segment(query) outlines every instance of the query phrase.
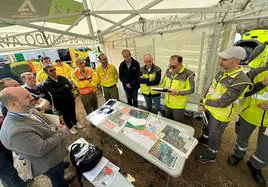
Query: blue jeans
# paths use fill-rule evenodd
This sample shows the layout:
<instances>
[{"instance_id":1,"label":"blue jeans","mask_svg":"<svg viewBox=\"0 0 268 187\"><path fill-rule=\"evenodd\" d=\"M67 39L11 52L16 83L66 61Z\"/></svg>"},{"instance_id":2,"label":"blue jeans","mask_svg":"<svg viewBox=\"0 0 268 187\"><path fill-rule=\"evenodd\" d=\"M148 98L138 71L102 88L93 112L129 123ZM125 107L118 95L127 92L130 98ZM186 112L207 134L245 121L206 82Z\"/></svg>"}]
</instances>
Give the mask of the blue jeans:
<instances>
[{"instance_id":1,"label":"blue jeans","mask_svg":"<svg viewBox=\"0 0 268 187\"><path fill-rule=\"evenodd\" d=\"M125 91L127 99L128 105L135 106L133 107L138 107L138 99L137 101L138 95L138 89L133 89L125 88Z\"/></svg>"},{"instance_id":2,"label":"blue jeans","mask_svg":"<svg viewBox=\"0 0 268 187\"><path fill-rule=\"evenodd\" d=\"M63 162L57 165L52 168L47 172L44 174L46 175L50 178L52 185L52 187L67 187L69 186L67 182L65 181L64 176L64 167Z\"/></svg>"},{"instance_id":3,"label":"blue jeans","mask_svg":"<svg viewBox=\"0 0 268 187\"><path fill-rule=\"evenodd\" d=\"M144 95L145 100L147 109L148 111L152 112L152 105L153 103L156 109L157 109L157 112L161 112L160 96L155 96L151 97L153 96L148 96Z\"/></svg>"},{"instance_id":4,"label":"blue jeans","mask_svg":"<svg viewBox=\"0 0 268 187\"><path fill-rule=\"evenodd\" d=\"M14 167L13 165L13 161L12 152L4 148L0 151L0 179L2 183L5 187L27 187L26 183L20 178L17 171Z\"/></svg>"}]
</instances>

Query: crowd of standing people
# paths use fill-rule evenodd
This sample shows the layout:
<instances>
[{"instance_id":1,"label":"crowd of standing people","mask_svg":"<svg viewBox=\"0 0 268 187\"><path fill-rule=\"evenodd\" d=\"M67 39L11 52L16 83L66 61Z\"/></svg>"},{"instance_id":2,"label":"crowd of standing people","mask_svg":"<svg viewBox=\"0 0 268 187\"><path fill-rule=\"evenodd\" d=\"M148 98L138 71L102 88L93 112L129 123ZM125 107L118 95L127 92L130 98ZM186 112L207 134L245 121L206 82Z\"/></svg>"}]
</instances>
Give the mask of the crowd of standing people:
<instances>
[{"instance_id":1,"label":"crowd of standing people","mask_svg":"<svg viewBox=\"0 0 268 187\"><path fill-rule=\"evenodd\" d=\"M68 186L63 177L64 173L63 159L66 155L64 143L68 131L72 134L76 134L84 126L76 120L76 115L74 90L78 90L86 113L90 113L98 108L97 90L100 86L105 100L114 99L119 100L119 94L117 84L120 79L123 86L128 104L138 108L138 90L140 89L145 101L147 110L151 112L161 112L166 117L184 123L184 115L186 106L189 100L189 96L195 92L195 74L183 65L183 57L179 55L172 55L169 60L168 68L165 73L154 62L153 56L149 54L144 55L144 66L140 67L140 63L131 56L130 50L126 49L122 51L123 60L120 64L118 71L114 65L108 62L107 56L101 52L99 59L100 64L95 71L91 68L86 66L84 59L76 58L75 63L77 67L73 68L59 60L54 65L48 56L41 59L43 69L35 75L30 72L22 73L21 78L24 84L20 86L18 82L10 78L0 79L0 97L2 112L5 119L1 121L3 123L0 133L1 142L0 147L0 178L4 186L21 187L28 185L19 176L13 165L12 150L30 162L32 166L33 177L43 174L47 175L51 180L53 187ZM246 51L241 47L231 47L218 53L220 70L200 100L199 110L205 121L202 136L198 138L199 144L205 147L204 151L195 158L202 163L215 162L217 154L221 146L221 139L223 132L235 115L240 115L236 125L237 138L234 153L228 158L227 163L232 166L236 165L243 159L246 154L249 138L255 128L259 127L258 139L256 152L252 155L247 164L257 184L265 185L266 182L261 170L268 164L268 132L267 128L268 122L268 90L268 66L251 69L246 75L240 65L240 61L246 57ZM42 113L54 114L62 116L61 122L68 128L59 128L52 125ZM161 102L161 92L164 96L164 102Z\"/></svg>"}]
</instances>

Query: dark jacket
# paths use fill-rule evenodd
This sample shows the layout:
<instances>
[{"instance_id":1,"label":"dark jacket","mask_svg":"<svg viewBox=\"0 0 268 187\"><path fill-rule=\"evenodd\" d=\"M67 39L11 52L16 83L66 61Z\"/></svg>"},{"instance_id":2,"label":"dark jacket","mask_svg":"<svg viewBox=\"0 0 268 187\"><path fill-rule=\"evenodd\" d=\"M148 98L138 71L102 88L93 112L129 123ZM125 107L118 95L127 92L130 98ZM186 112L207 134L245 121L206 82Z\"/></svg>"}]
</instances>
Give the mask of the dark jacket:
<instances>
[{"instance_id":1,"label":"dark jacket","mask_svg":"<svg viewBox=\"0 0 268 187\"><path fill-rule=\"evenodd\" d=\"M70 106L68 105L71 101L73 103L75 100L72 91L73 86L72 85L67 78L66 78L62 76L57 76L58 83L49 77L46 79L43 85L43 88L51 94L53 98L55 108L61 112ZM71 106L73 106L72 104Z\"/></svg>"},{"instance_id":2,"label":"dark jacket","mask_svg":"<svg viewBox=\"0 0 268 187\"><path fill-rule=\"evenodd\" d=\"M130 84L132 89L139 89L140 86L139 83L140 67L139 62L132 58L132 60L130 68L127 67L127 65L125 61L121 62L120 66L119 67L119 78L123 85L124 89L127 89L126 84Z\"/></svg>"}]
</instances>

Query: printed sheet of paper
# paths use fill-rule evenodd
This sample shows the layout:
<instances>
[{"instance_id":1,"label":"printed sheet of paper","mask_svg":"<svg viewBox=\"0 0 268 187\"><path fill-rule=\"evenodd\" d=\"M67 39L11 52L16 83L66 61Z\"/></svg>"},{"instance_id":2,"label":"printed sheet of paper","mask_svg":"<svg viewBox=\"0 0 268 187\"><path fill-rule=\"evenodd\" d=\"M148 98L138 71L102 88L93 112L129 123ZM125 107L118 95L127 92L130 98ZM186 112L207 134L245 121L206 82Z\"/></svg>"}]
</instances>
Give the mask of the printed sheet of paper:
<instances>
[{"instance_id":1,"label":"printed sheet of paper","mask_svg":"<svg viewBox=\"0 0 268 187\"><path fill-rule=\"evenodd\" d=\"M124 127L121 132L123 134L134 141L142 146L147 150L149 150L156 141L158 139L157 135L153 132L148 131L145 124L143 125L137 125L133 124L128 121Z\"/></svg>"},{"instance_id":2,"label":"printed sheet of paper","mask_svg":"<svg viewBox=\"0 0 268 187\"><path fill-rule=\"evenodd\" d=\"M174 168L176 162L179 156L179 152L171 146L160 139L158 139L158 140L149 151L150 155L151 154L166 165L167 166L171 168Z\"/></svg>"},{"instance_id":3,"label":"printed sheet of paper","mask_svg":"<svg viewBox=\"0 0 268 187\"><path fill-rule=\"evenodd\" d=\"M130 109L129 114L130 116L140 119L145 119L145 121L148 117L150 113L147 111L140 110L136 109Z\"/></svg>"},{"instance_id":4,"label":"printed sheet of paper","mask_svg":"<svg viewBox=\"0 0 268 187\"><path fill-rule=\"evenodd\" d=\"M185 134L179 130L170 126L166 126L159 134L159 137L164 141L170 144L176 148L181 153L179 154L187 159L193 149L197 144L198 143L196 139L193 137L189 136Z\"/></svg>"},{"instance_id":5,"label":"printed sheet of paper","mask_svg":"<svg viewBox=\"0 0 268 187\"><path fill-rule=\"evenodd\" d=\"M111 129L116 132L118 133L124 126L129 118L130 116L121 112L122 111L115 111L115 112L111 114L107 117L105 121L103 121L102 125L106 127L107 128Z\"/></svg>"},{"instance_id":6,"label":"printed sheet of paper","mask_svg":"<svg viewBox=\"0 0 268 187\"><path fill-rule=\"evenodd\" d=\"M84 172L83 174L85 177L86 178L91 182L93 182L93 181L98 175L102 170L107 163L109 162L106 158L102 157L102 158L99 163L98 163L96 167L95 167L91 170L87 172Z\"/></svg>"},{"instance_id":7,"label":"printed sheet of paper","mask_svg":"<svg viewBox=\"0 0 268 187\"><path fill-rule=\"evenodd\" d=\"M114 177L115 177L116 173L119 171L119 167L118 167L112 163L108 161L92 182L95 185L93 186L100 187L105 187L109 186L109 185Z\"/></svg>"},{"instance_id":8,"label":"printed sheet of paper","mask_svg":"<svg viewBox=\"0 0 268 187\"><path fill-rule=\"evenodd\" d=\"M115 109L113 109L109 107L104 106L95 111L89 114L86 118L92 123L93 123L93 125L97 126L108 116L115 111L113 110Z\"/></svg>"}]
</instances>

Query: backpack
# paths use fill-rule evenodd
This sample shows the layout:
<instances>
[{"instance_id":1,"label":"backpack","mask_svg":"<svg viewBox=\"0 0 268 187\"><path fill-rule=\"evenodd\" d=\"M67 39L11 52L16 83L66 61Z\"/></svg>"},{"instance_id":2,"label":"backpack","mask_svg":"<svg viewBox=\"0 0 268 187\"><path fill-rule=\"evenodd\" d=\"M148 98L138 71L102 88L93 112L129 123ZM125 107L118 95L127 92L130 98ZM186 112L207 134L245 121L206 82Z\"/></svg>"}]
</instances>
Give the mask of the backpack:
<instances>
[{"instance_id":1,"label":"backpack","mask_svg":"<svg viewBox=\"0 0 268 187\"><path fill-rule=\"evenodd\" d=\"M70 155L70 159L72 163L76 170L77 175L79 184L81 185L81 187L83 186L81 180L83 171L84 172L86 172L91 170L98 164L102 157L103 153L103 151L98 147L92 144L82 143L76 143L71 146Z\"/></svg>"}]
</instances>

